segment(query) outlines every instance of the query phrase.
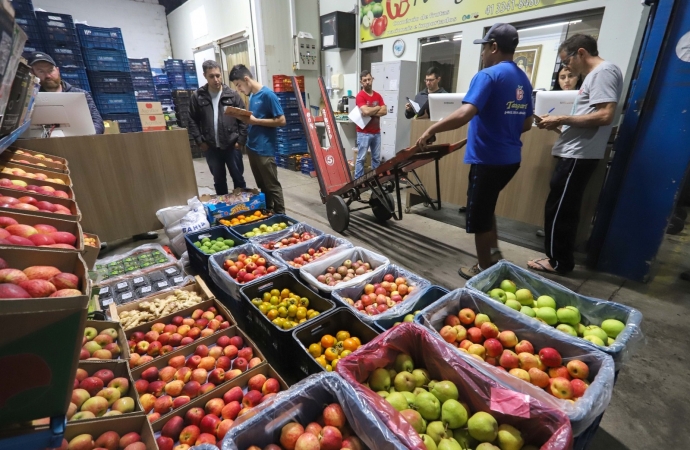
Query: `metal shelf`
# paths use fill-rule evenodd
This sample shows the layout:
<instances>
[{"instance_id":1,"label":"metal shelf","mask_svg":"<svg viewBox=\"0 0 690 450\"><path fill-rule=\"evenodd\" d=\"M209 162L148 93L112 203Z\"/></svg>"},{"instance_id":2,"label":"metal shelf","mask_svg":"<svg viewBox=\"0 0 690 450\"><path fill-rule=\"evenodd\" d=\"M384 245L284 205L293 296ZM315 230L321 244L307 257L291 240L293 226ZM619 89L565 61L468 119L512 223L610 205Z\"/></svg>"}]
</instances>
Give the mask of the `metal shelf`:
<instances>
[{"instance_id":1,"label":"metal shelf","mask_svg":"<svg viewBox=\"0 0 690 450\"><path fill-rule=\"evenodd\" d=\"M30 125L30 121L27 121L18 128L12 132L8 135L0 139L0 154L6 150L10 146L28 129Z\"/></svg>"}]
</instances>

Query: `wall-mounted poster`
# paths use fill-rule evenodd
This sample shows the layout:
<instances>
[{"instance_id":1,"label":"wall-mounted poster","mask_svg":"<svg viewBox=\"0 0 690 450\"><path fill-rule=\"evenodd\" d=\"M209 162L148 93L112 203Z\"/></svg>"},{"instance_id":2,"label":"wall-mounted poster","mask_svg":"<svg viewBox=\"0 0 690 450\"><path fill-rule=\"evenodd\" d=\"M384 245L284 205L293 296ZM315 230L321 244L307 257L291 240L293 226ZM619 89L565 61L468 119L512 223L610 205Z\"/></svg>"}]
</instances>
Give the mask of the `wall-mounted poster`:
<instances>
[{"instance_id":1,"label":"wall-mounted poster","mask_svg":"<svg viewBox=\"0 0 690 450\"><path fill-rule=\"evenodd\" d=\"M525 72L533 85L536 83L538 66L541 53L542 45L532 46L518 47L515 52L513 59L517 66Z\"/></svg>"}]
</instances>

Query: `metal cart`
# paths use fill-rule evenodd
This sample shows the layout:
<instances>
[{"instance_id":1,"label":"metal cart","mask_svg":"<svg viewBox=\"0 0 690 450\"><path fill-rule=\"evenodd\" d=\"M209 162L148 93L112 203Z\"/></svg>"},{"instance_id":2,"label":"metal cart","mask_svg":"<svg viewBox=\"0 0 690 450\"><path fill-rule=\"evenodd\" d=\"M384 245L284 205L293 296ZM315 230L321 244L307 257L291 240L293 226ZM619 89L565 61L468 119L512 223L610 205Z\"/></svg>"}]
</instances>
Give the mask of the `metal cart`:
<instances>
[{"instance_id":1,"label":"metal cart","mask_svg":"<svg viewBox=\"0 0 690 450\"><path fill-rule=\"evenodd\" d=\"M424 204L436 210L441 208L441 198L439 172L439 159L463 147L466 143L466 139L454 144L443 144L431 145L422 151L417 145L398 152L394 158L383 162L380 166L353 180L349 168L342 143L335 125L335 119L330 103L326 100L322 114L327 137L330 145L327 149L321 146L316 129L315 119L303 102L297 82L293 77L293 86L297 98L300 117L307 136L307 142L319 183L322 202L326 204L328 220L332 228L339 233L348 228L351 212L358 211L370 208L378 221L386 221L390 219L402 220L403 214L401 191L412 188L423 200ZM416 173L416 169L434 161L435 166L436 180L436 200L432 199ZM322 98L329 99L323 79L319 77L319 82ZM355 201L366 206L354 208L351 206ZM371 196L367 199L361 195L369 191ZM392 197L391 193L395 193L396 199ZM409 213L409 207L405 212Z\"/></svg>"}]
</instances>

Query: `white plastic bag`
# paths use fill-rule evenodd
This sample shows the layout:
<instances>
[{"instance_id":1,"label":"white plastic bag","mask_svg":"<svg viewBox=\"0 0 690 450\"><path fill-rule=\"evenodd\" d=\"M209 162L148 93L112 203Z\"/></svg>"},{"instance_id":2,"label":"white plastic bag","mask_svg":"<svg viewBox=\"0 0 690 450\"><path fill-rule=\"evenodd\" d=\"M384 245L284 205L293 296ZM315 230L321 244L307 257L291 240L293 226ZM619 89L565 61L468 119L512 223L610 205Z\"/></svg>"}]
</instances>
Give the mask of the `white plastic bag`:
<instances>
[{"instance_id":1,"label":"white plastic bag","mask_svg":"<svg viewBox=\"0 0 690 450\"><path fill-rule=\"evenodd\" d=\"M186 251L186 247L184 235L188 233L208 229L210 225L207 218L205 209L201 201L196 197L188 200L188 206L178 206L161 209L156 214L159 220L164 226L165 232L170 241L170 247L176 255L180 255Z\"/></svg>"}]
</instances>

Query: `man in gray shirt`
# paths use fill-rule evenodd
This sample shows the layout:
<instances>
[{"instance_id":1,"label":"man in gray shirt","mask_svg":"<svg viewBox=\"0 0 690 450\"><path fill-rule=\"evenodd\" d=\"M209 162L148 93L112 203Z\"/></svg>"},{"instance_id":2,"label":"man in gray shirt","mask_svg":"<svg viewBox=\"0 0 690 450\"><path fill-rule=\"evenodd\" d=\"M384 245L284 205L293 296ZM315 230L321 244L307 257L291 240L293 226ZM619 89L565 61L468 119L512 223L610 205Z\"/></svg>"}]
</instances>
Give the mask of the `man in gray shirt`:
<instances>
[{"instance_id":1,"label":"man in gray shirt","mask_svg":"<svg viewBox=\"0 0 690 450\"><path fill-rule=\"evenodd\" d=\"M560 126L561 134L551 151L558 161L550 182L550 192L545 205L545 258L529 261L528 266L534 270L555 273L568 273L574 269L574 248L583 194L590 177L603 157L610 135L617 105L623 91L623 76L620 68L598 56L597 42L591 35L575 34L559 46L559 56L564 65L573 73L584 77L584 81L576 99L570 116L546 116L537 124L539 128L553 130Z\"/></svg>"}]
</instances>

